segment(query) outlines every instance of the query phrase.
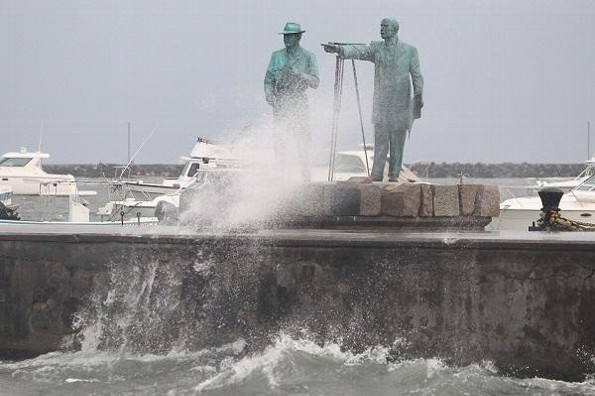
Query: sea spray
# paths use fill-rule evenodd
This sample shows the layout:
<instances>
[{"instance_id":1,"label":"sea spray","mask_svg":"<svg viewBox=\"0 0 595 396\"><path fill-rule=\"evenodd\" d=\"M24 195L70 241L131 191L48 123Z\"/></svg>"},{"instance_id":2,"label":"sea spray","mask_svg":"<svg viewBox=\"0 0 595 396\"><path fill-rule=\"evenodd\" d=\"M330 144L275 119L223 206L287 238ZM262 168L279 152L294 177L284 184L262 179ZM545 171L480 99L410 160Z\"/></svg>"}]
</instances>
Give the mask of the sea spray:
<instances>
[{"instance_id":1,"label":"sea spray","mask_svg":"<svg viewBox=\"0 0 595 396\"><path fill-rule=\"evenodd\" d=\"M82 350L103 350L119 354L142 354L146 353L165 354L175 351L195 351L232 342L246 335L262 340L267 338L267 320L261 323L254 318L266 316L265 307L258 302L263 298L260 284L267 279L267 272L260 269L258 245L239 243L233 238L217 238L202 242L206 248L199 250L160 246L157 253L157 247L147 245L138 247L125 262L115 261L109 264L109 270L104 276L98 276L89 301L79 312L76 320L77 338Z\"/></svg>"},{"instance_id":2,"label":"sea spray","mask_svg":"<svg viewBox=\"0 0 595 396\"><path fill-rule=\"evenodd\" d=\"M256 230L282 219L286 216L287 203L299 190L300 183L300 164L290 136L287 140L286 155L281 161L270 143L271 135L275 133L272 124L254 125L234 140L226 144L230 156L239 162L239 167L206 170L197 174L198 183L186 192L185 203L181 217L182 224L191 226L197 229L225 232L245 229Z\"/></svg>"},{"instance_id":3,"label":"sea spray","mask_svg":"<svg viewBox=\"0 0 595 396\"><path fill-rule=\"evenodd\" d=\"M171 349L171 345L177 338L177 329L183 319L178 308L181 301L178 296L183 274L177 271L172 271L159 260L154 259L142 262L112 263L108 282L97 284L90 304L79 313L78 326L82 328L81 338L83 349L98 349L121 353L130 352L142 352L165 353Z\"/></svg>"},{"instance_id":4,"label":"sea spray","mask_svg":"<svg viewBox=\"0 0 595 396\"><path fill-rule=\"evenodd\" d=\"M395 318L381 315L382 308L376 305L384 300L371 297L391 293L389 285L392 278L384 269L389 263L386 257L379 257L374 265L360 265L349 274L341 268L318 264L310 258L311 251L295 252L296 256L288 262L283 259L286 252L255 239L226 236L198 239L199 249L189 245L139 245L124 262L113 261L105 278L98 277L88 304L79 311L77 323L81 350L107 351L117 354L163 354L186 351L193 352L234 342L240 338L246 341L246 353L261 350L270 344L272 338L281 330L299 336L304 328L311 332L311 338L321 344L329 342L339 343L349 350L362 353L372 345L391 346L394 359L400 359L410 347L395 331ZM334 252L335 261L353 257L353 251ZM374 277L362 277L357 284L348 278L370 270Z\"/></svg>"}]
</instances>

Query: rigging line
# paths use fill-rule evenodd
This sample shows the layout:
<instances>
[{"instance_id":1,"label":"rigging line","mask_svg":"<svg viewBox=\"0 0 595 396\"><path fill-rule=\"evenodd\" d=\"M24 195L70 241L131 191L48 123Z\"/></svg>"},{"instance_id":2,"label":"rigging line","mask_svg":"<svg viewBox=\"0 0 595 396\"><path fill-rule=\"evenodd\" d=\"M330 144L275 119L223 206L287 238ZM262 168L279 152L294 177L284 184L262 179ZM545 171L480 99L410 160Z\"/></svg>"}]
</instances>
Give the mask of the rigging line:
<instances>
[{"instance_id":1,"label":"rigging line","mask_svg":"<svg viewBox=\"0 0 595 396\"><path fill-rule=\"evenodd\" d=\"M352 59L353 72L356 94L361 130L362 134L363 146L365 156L366 166L368 176L370 176L370 172L365 137L363 121L361 106L360 94L359 89L356 71L355 61Z\"/></svg>"},{"instance_id":2,"label":"rigging line","mask_svg":"<svg viewBox=\"0 0 595 396\"><path fill-rule=\"evenodd\" d=\"M131 158L127 164L123 169L118 179L122 179L122 177L125 172L129 167L132 162L133 162L135 158L139 153L152 136L157 130L158 129L158 125L156 125L152 131L143 142Z\"/></svg>"},{"instance_id":3,"label":"rigging line","mask_svg":"<svg viewBox=\"0 0 595 396\"><path fill-rule=\"evenodd\" d=\"M337 147L339 131L340 111L341 111L342 99L343 82L344 76L344 61L345 60L341 59L340 68L339 83L338 92L338 99L337 118L335 128L335 139L333 149L333 170L332 168L333 176L334 180L335 163L336 159Z\"/></svg>"},{"instance_id":4,"label":"rigging line","mask_svg":"<svg viewBox=\"0 0 595 396\"><path fill-rule=\"evenodd\" d=\"M329 150L329 162L328 177L328 181L331 181L333 177L334 158L334 154L333 149L335 141L335 133L337 118L337 112L338 90L338 85L340 69L340 61L337 57L335 73L333 105L333 113L331 131L331 142Z\"/></svg>"}]
</instances>

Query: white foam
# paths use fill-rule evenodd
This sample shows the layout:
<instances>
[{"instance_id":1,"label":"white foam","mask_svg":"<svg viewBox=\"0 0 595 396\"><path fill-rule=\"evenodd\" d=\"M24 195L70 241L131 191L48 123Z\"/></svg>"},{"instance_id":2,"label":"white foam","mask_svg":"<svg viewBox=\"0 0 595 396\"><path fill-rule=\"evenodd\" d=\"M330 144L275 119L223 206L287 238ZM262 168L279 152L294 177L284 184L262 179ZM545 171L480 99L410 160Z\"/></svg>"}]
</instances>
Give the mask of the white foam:
<instances>
[{"instance_id":1,"label":"white foam","mask_svg":"<svg viewBox=\"0 0 595 396\"><path fill-rule=\"evenodd\" d=\"M202 382L196 386L195 390L199 392L228 386L240 383L252 374L261 371L266 377L271 387L275 389L279 381L276 374L277 367L290 352L301 352L315 356L329 358L347 366L374 364L385 365L390 349L383 346L371 347L360 353L354 353L347 351L342 351L341 345L336 343L327 343L320 345L308 338L295 338L282 332L278 336L272 345L268 347L260 354L244 358L236 362L231 359L226 360L221 366L218 374Z\"/></svg>"}]
</instances>

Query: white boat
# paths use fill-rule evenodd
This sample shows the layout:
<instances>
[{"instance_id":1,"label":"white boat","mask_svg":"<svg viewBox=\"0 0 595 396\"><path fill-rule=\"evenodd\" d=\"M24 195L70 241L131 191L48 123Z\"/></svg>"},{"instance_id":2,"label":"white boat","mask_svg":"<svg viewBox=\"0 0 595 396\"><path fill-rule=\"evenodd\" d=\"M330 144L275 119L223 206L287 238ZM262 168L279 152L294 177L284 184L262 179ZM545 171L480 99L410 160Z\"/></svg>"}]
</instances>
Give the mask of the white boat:
<instances>
[{"instance_id":1,"label":"white boat","mask_svg":"<svg viewBox=\"0 0 595 396\"><path fill-rule=\"evenodd\" d=\"M105 221L89 221L89 210L84 200L77 195L69 195L68 221L47 221L25 220L20 220L0 219L0 230L3 227L12 227L17 226L41 230L50 228L55 229L72 230L76 227L92 228L95 227L103 228L110 226L115 229L120 226L138 226L157 225L159 221L156 217L140 217L125 219L122 218Z\"/></svg>"},{"instance_id":2,"label":"white boat","mask_svg":"<svg viewBox=\"0 0 595 396\"><path fill-rule=\"evenodd\" d=\"M74 176L67 174L51 174L44 171L42 167L42 159L49 158L49 154L38 151L36 152L28 152L25 148L21 148L19 152L9 152L4 154L0 159L0 186L11 186L13 190L13 195L36 195L59 196L68 196L73 194L86 195L95 195L96 191L79 191Z\"/></svg>"},{"instance_id":3,"label":"white boat","mask_svg":"<svg viewBox=\"0 0 595 396\"><path fill-rule=\"evenodd\" d=\"M103 220L113 221L141 218L151 217L160 218L162 214L170 208L175 208L179 207L179 192L161 195L149 200L138 199L133 196L129 196L122 199L108 201L104 206L98 209L96 213Z\"/></svg>"},{"instance_id":4,"label":"white boat","mask_svg":"<svg viewBox=\"0 0 595 396\"><path fill-rule=\"evenodd\" d=\"M343 181L355 176L368 176L368 167L371 173L374 158L372 145L366 145L366 150L356 150L342 151L338 152L335 158L334 165L333 180L338 181ZM407 167L403 164L398 180L400 182L419 182L422 180ZM323 169L319 169L313 173L313 180L318 181L324 181L328 179L328 166ZM385 166L384 175L384 179L388 181L388 166Z\"/></svg>"},{"instance_id":5,"label":"white boat","mask_svg":"<svg viewBox=\"0 0 595 396\"><path fill-rule=\"evenodd\" d=\"M179 199L181 192L196 182L196 175L200 172L207 170L235 168L239 167L240 161L232 158L230 152L220 143L203 137L199 137L188 157L181 157L185 164L179 176L175 179L166 179L161 183L149 183L138 180L113 181L112 186L112 198L102 207L98 209L97 213L103 219L111 219L143 217L150 217L155 216L161 219L168 210L174 210L179 207Z\"/></svg>"},{"instance_id":6,"label":"white boat","mask_svg":"<svg viewBox=\"0 0 595 396\"><path fill-rule=\"evenodd\" d=\"M536 184L538 188L549 187L555 187L567 191L577 187L586 180L595 174L595 156L583 163L587 166L580 174L575 177L570 179L558 180L554 181L544 180L538 180Z\"/></svg>"},{"instance_id":7,"label":"white boat","mask_svg":"<svg viewBox=\"0 0 595 396\"><path fill-rule=\"evenodd\" d=\"M174 179L166 179L159 183L150 183L139 180L128 180L123 182L124 186L133 193L140 193L147 202L151 201L158 196L176 194L194 181L196 173L200 170L209 169L235 167L239 166L239 161L232 159L229 150L219 142L201 137L199 137L188 157L181 157L184 166L179 176Z\"/></svg>"},{"instance_id":8,"label":"white boat","mask_svg":"<svg viewBox=\"0 0 595 396\"><path fill-rule=\"evenodd\" d=\"M41 221L19 220L8 220L0 219L0 231L7 232L17 228L22 229L41 231L47 231L51 230L65 232L73 232L97 230L99 232L117 232L123 228L130 229L134 227L140 227L155 226L159 224L158 218L142 218L139 220L130 219L122 222L118 221L99 221L79 222L57 221Z\"/></svg>"},{"instance_id":9,"label":"white boat","mask_svg":"<svg viewBox=\"0 0 595 396\"><path fill-rule=\"evenodd\" d=\"M20 220L6 220L0 219L0 228L4 226L32 226L41 229L48 227L65 229L66 230L72 230L72 227L81 227L90 228L97 227L102 228L107 227L111 227L116 229L120 227L148 226L159 225L159 220L154 217L152 218L142 218L139 220L132 219L121 221L96 221L80 222L58 221L42 221Z\"/></svg>"},{"instance_id":10,"label":"white boat","mask_svg":"<svg viewBox=\"0 0 595 396\"><path fill-rule=\"evenodd\" d=\"M500 216L494 219L486 229L497 230L522 230L527 231L530 226L540 218L542 205L541 199L537 196L511 198L504 201L500 204ZM592 175L576 187L565 193L562 197L559 206L561 216L569 220L590 223L595 223L595 175Z\"/></svg>"}]
</instances>

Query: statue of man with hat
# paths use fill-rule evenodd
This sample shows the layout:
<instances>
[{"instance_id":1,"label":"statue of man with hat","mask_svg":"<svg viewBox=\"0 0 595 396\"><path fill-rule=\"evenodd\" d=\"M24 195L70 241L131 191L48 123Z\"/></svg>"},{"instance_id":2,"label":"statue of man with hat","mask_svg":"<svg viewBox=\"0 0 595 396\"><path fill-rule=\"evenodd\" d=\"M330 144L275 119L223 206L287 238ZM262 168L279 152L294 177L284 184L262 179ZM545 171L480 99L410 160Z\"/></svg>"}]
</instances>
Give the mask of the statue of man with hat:
<instances>
[{"instance_id":1,"label":"statue of man with hat","mask_svg":"<svg viewBox=\"0 0 595 396\"><path fill-rule=\"evenodd\" d=\"M408 133L411 129L413 120L421 117L421 109L423 105L422 95L424 82L421 73L417 49L399 39L397 35L399 24L394 18L386 18L381 21L380 28L380 34L383 41L375 41L367 45L342 45L334 43L323 44L324 50L331 53L337 53L341 58L366 60L375 63L375 72L372 121L374 125L375 134L374 155L373 167L371 176L374 181L382 181L387 155L390 151L388 176L390 181L397 181L402 165L404 144Z\"/></svg>"},{"instance_id":2,"label":"statue of man with hat","mask_svg":"<svg viewBox=\"0 0 595 396\"><path fill-rule=\"evenodd\" d=\"M319 77L316 56L300 46L300 40L304 31L298 23L287 22L282 32L285 48L277 51L273 52L265 76L264 85L266 100L272 108L276 123L275 152L278 163L284 156L284 143L287 142L286 137L279 134L286 132L290 133L295 137L301 167L302 179L307 182L310 178L309 164L310 160L310 148L309 111L306 90L310 88L315 89L319 84Z\"/></svg>"}]
</instances>

